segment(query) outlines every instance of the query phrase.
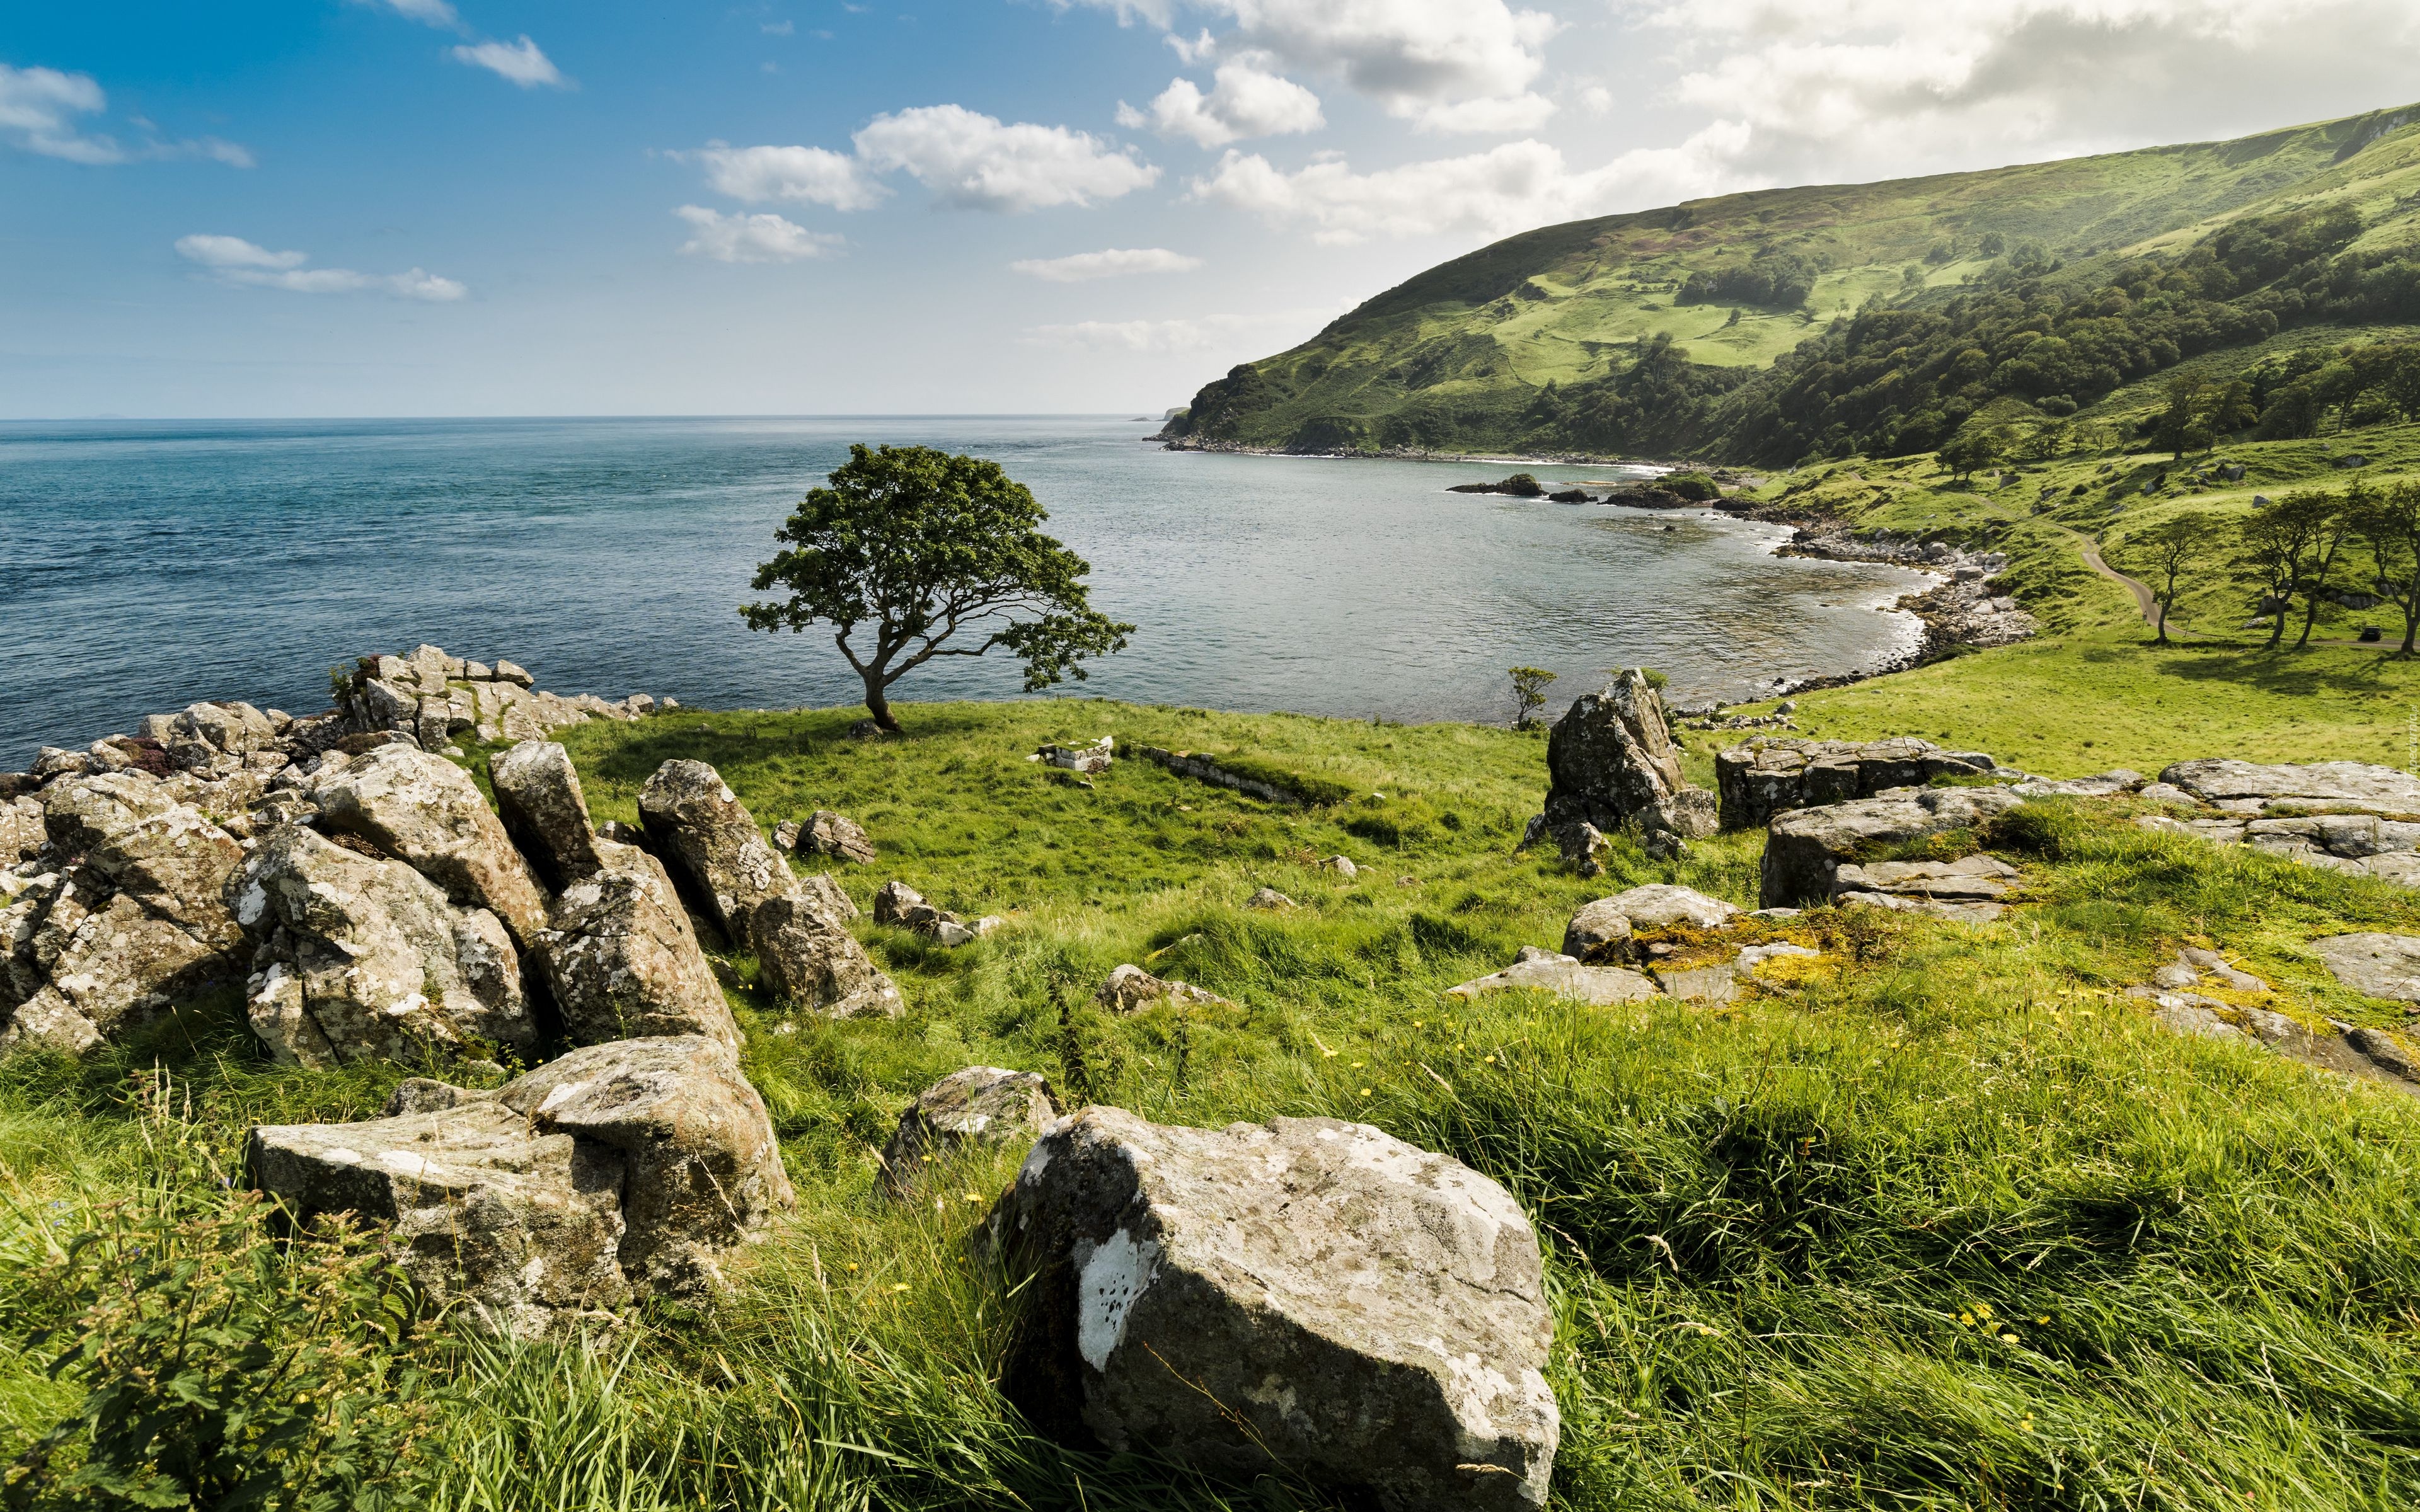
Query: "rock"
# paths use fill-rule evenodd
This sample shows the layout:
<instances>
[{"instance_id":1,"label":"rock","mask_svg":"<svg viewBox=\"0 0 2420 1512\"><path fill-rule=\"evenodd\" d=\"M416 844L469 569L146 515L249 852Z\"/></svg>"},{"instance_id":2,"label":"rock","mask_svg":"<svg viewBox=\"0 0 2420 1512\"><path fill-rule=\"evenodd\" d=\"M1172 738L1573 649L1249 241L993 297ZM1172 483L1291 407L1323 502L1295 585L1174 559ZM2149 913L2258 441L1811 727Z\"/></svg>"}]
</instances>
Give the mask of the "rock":
<instances>
[{"instance_id":1,"label":"rock","mask_svg":"<svg viewBox=\"0 0 2420 1512\"><path fill-rule=\"evenodd\" d=\"M1737 986L1733 967L1722 962L1688 967L1649 966L1648 973L1666 995L1678 999L1711 1004L1728 1003L1737 995Z\"/></svg>"},{"instance_id":2,"label":"rock","mask_svg":"<svg viewBox=\"0 0 2420 1512\"><path fill-rule=\"evenodd\" d=\"M2053 779L2030 778L2014 785L2013 791L2025 797L2053 796L2109 797L2141 789L2147 781L2141 774L2125 769L2114 769L2107 772L2072 779Z\"/></svg>"},{"instance_id":3,"label":"rock","mask_svg":"<svg viewBox=\"0 0 2420 1512\"><path fill-rule=\"evenodd\" d=\"M1542 992L1596 1006L1609 1006L1649 999L1658 995L1656 985L1641 973L1621 967L1585 964L1574 957L1543 950L1525 947L1515 963L1504 970L1466 981L1446 990L1447 996L1471 998L1492 992L1515 989Z\"/></svg>"},{"instance_id":4,"label":"rock","mask_svg":"<svg viewBox=\"0 0 2420 1512\"><path fill-rule=\"evenodd\" d=\"M1297 906L1294 900L1271 887L1263 887L1246 900L1244 907L1262 911L1281 911L1293 909Z\"/></svg>"},{"instance_id":5,"label":"rock","mask_svg":"<svg viewBox=\"0 0 2420 1512\"><path fill-rule=\"evenodd\" d=\"M1005 922L999 916L984 916L969 922L948 913L940 913L926 933L939 943L947 948L955 949L970 945L992 933Z\"/></svg>"},{"instance_id":6,"label":"rock","mask_svg":"<svg viewBox=\"0 0 2420 1512\"><path fill-rule=\"evenodd\" d=\"M0 870L11 868L35 856L48 841L40 804L29 795L0 800Z\"/></svg>"},{"instance_id":7,"label":"rock","mask_svg":"<svg viewBox=\"0 0 2420 1512\"><path fill-rule=\"evenodd\" d=\"M1560 952L1584 963L1598 964L1627 959L1631 953L1632 920L1622 913L1612 899L1601 899L1583 905L1568 922Z\"/></svg>"},{"instance_id":8,"label":"rock","mask_svg":"<svg viewBox=\"0 0 2420 1512\"><path fill-rule=\"evenodd\" d=\"M1845 864L1838 868L1833 884L1835 895L1855 892L1888 894L1902 899L1964 903L1993 902L2004 896L2019 874L2017 869L1990 856L1978 854L1949 862L1876 862L1864 865Z\"/></svg>"},{"instance_id":9,"label":"rock","mask_svg":"<svg viewBox=\"0 0 2420 1512\"><path fill-rule=\"evenodd\" d=\"M503 921L518 945L527 949L547 926L545 900L528 866L467 771L440 756L398 744L376 748L313 782L312 796L319 807L322 830L358 835L437 885L457 906L488 910Z\"/></svg>"},{"instance_id":10,"label":"rock","mask_svg":"<svg viewBox=\"0 0 2420 1512\"><path fill-rule=\"evenodd\" d=\"M556 891L601 868L599 845L578 777L566 749L558 743L532 740L520 743L489 760L489 773L502 825L546 886Z\"/></svg>"},{"instance_id":11,"label":"rock","mask_svg":"<svg viewBox=\"0 0 2420 1512\"><path fill-rule=\"evenodd\" d=\"M1820 959L1821 951L1784 941L1743 949L1732 964L1733 972L1740 977L1753 977L1770 961L1789 959Z\"/></svg>"},{"instance_id":12,"label":"rock","mask_svg":"<svg viewBox=\"0 0 2420 1512\"><path fill-rule=\"evenodd\" d=\"M226 885L229 901L243 929L259 942L247 1004L253 1026L278 1060L322 1068L376 1059L409 1059L478 1041L531 1047L537 1031L521 991L518 960L500 920L484 910L456 910L433 884L405 865L358 854L299 825L284 825L265 836Z\"/></svg>"},{"instance_id":13,"label":"rock","mask_svg":"<svg viewBox=\"0 0 2420 1512\"><path fill-rule=\"evenodd\" d=\"M91 770L93 763L88 753L52 747L43 747L39 750L31 770L31 776L45 780L62 776L80 775Z\"/></svg>"},{"instance_id":14,"label":"rock","mask_svg":"<svg viewBox=\"0 0 2420 1512\"><path fill-rule=\"evenodd\" d=\"M738 1029L664 867L651 856L633 847L599 841L599 870L567 887L554 901L540 952L546 976L569 1039L590 1044L638 1037L698 1035L737 1046Z\"/></svg>"},{"instance_id":15,"label":"rock","mask_svg":"<svg viewBox=\"0 0 2420 1512\"><path fill-rule=\"evenodd\" d=\"M698 1298L721 1286L721 1257L763 1234L775 1214L796 1205L766 1107L727 1043L700 1037L657 1037L605 1043L575 1050L509 1083L493 1095L498 1103L528 1119L533 1130L610 1149L620 1156L624 1173L620 1207L624 1228L616 1257L623 1274L639 1294Z\"/></svg>"},{"instance_id":16,"label":"rock","mask_svg":"<svg viewBox=\"0 0 2420 1512\"><path fill-rule=\"evenodd\" d=\"M1629 920L1634 928L1662 928L1684 926L1705 929L1720 928L1741 912L1736 906L1683 887L1668 884L1650 884L1624 891L1590 907L1608 905Z\"/></svg>"},{"instance_id":17,"label":"rock","mask_svg":"<svg viewBox=\"0 0 2420 1512\"><path fill-rule=\"evenodd\" d=\"M2346 1041L2380 1069L2407 1083L2420 1083L2420 1061L2416 1061L2412 1047L2408 1041L2386 1030L2357 1027L2345 1034Z\"/></svg>"},{"instance_id":18,"label":"rock","mask_svg":"<svg viewBox=\"0 0 2420 1512\"><path fill-rule=\"evenodd\" d=\"M1071 748L1054 744L1042 747L1037 754L1045 764L1087 775L1093 775L1107 771L1113 763L1113 740L1106 734L1094 744Z\"/></svg>"},{"instance_id":19,"label":"rock","mask_svg":"<svg viewBox=\"0 0 2420 1512\"><path fill-rule=\"evenodd\" d=\"M1671 741L1661 696L1636 669L1620 674L1602 692L1582 697L1557 721L1548 743L1549 790L1544 810L1523 841L1525 846L1552 835L1569 860L1575 848L1591 860L1587 844L1574 845L1579 825L1610 834L1626 826L1647 841L1651 851L1671 848L1672 842L1713 833L1715 812L1710 798L1697 796L1682 774L1679 752Z\"/></svg>"},{"instance_id":20,"label":"rock","mask_svg":"<svg viewBox=\"0 0 2420 1512\"><path fill-rule=\"evenodd\" d=\"M795 851L802 829L798 822L785 820L776 824L772 831L772 842L778 850Z\"/></svg>"},{"instance_id":21,"label":"rock","mask_svg":"<svg viewBox=\"0 0 2420 1512\"><path fill-rule=\"evenodd\" d=\"M893 879L876 890L873 904L873 918L876 923L912 928L919 912L930 906L920 893L902 881Z\"/></svg>"},{"instance_id":22,"label":"rock","mask_svg":"<svg viewBox=\"0 0 2420 1512\"><path fill-rule=\"evenodd\" d=\"M1787 810L1773 817L1761 865L1761 902L1765 907L1788 906L1832 898L1837 871L1870 849L1900 844L1982 824L2024 801L1997 788L1927 788L1909 797L1876 797Z\"/></svg>"},{"instance_id":23,"label":"rock","mask_svg":"<svg viewBox=\"0 0 2420 1512\"><path fill-rule=\"evenodd\" d=\"M1209 1007L1235 1007L1233 1001L1180 980L1163 980L1133 964L1123 964L1113 969L1095 994L1095 1005L1114 1013L1130 1013L1162 1000Z\"/></svg>"},{"instance_id":24,"label":"rock","mask_svg":"<svg viewBox=\"0 0 2420 1512\"><path fill-rule=\"evenodd\" d=\"M2389 817L2420 817L2420 778L2393 768L2348 762L2267 765L2226 760L2198 760L2174 764L2160 774L2161 782L2180 789L2204 802L2218 804L2249 799L2253 811L2267 811L2281 808L2319 808L2354 810Z\"/></svg>"},{"instance_id":25,"label":"rock","mask_svg":"<svg viewBox=\"0 0 2420 1512\"><path fill-rule=\"evenodd\" d=\"M240 979L240 971L227 953L147 911L133 897L119 895L75 918L70 929L61 929L56 908L43 922L57 931L55 951L47 964L48 980L15 1007L8 1024L0 1030L0 1050L23 1042L39 1043L67 1054L78 1054L160 1018L171 1009Z\"/></svg>"},{"instance_id":26,"label":"rock","mask_svg":"<svg viewBox=\"0 0 2420 1512\"><path fill-rule=\"evenodd\" d=\"M996 916L987 916L970 922L932 905L911 887L894 879L876 891L873 914L876 922L908 929L953 949L968 945L998 929L1004 921Z\"/></svg>"},{"instance_id":27,"label":"rock","mask_svg":"<svg viewBox=\"0 0 2420 1512\"><path fill-rule=\"evenodd\" d=\"M776 1001L832 1017L899 1016L906 1009L894 981L876 967L845 925L854 906L845 916L831 903L838 890L821 878L824 887L799 887L759 904L752 925L762 986Z\"/></svg>"},{"instance_id":28,"label":"rock","mask_svg":"<svg viewBox=\"0 0 2420 1512\"><path fill-rule=\"evenodd\" d=\"M494 664L493 676L495 681L527 688L533 687L535 680L531 674L511 661L500 659Z\"/></svg>"},{"instance_id":29,"label":"rock","mask_svg":"<svg viewBox=\"0 0 2420 1512\"><path fill-rule=\"evenodd\" d=\"M1938 776L1980 776L1997 769L1991 756L1978 752L1951 752L1914 736L1862 743L1802 739L1776 740L1761 737L1719 752L1716 759L1721 826L1730 830L1768 824L1775 814L1797 808L1827 805L1873 795L1893 787L1926 785Z\"/></svg>"},{"instance_id":30,"label":"rock","mask_svg":"<svg viewBox=\"0 0 2420 1512\"><path fill-rule=\"evenodd\" d=\"M738 949L750 948L754 910L766 901L793 892L796 876L761 832L752 817L712 766L700 761L665 761L644 786L638 805L650 849L661 858L684 890Z\"/></svg>"},{"instance_id":31,"label":"rock","mask_svg":"<svg viewBox=\"0 0 2420 1512\"><path fill-rule=\"evenodd\" d=\"M1350 858L1342 855L1334 855L1320 860L1317 864L1319 869L1332 872L1347 883L1357 879L1358 868Z\"/></svg>"},{"instance_id":32,"label":"rock","mask_svg":"<svg viewBox=\"0 0 2420 1512\"><path fill-rule=\"evenodd\" d=\"M1475 494L1497 494L1528 498L1544 497L1546 490L1530 473L1514 473L1497 483L1478 483L1450 486L1448 491Z\"/></svg>"},{"instance_id":33,"label":"rock","mask_svg":"<svg viewBox=\"0 0 2420 1512\"><path fill-rule=\"evenodd\" d=\"M1585 880L1604 874L1603 856L1611 850L1610 839L1591 824L1583 821L1550 829L1542 814L1531 818L1519 849L1526 849L1545 838L1552 838L1557 845L1559 860Z\"/></svg>"},{"instance_id":34,"label":"rock","mask_svg":"<svg viewBox=\"0 0 2420 1512\"><path fill-rule=\"evenodd\" d=\"M930 1085L901 1116L896 1129L881 1153L881 1189L895 1197L910 1188L924 1165L938 1162L967 1144L1031 1145L1059 1114L1047 1079L1036 1073L970 1066Z\"/></svg>"},{"instance_id":35,"label":"rock","mask_svg":"<svg viewBox=\"0 0 2420 1512\"><path fill-rule=\"evenodd\" d=\"M486 1095L423 1080L400 1087L389 1117L353 1124L256 1127L247 1143L249 1179L302 1219L345 1211L390 1227L388 1242L410 1275L434 1302L458 1303L495 1332L535 1337L620 1306L633 1294L693 1297L720 1283L720 1257L764 1229L772 1212L793 1202L763 1106L726 1047L694 1039L637 1041L580 1050Z\"/></svg>"},{"instance_id":36,"label":"rock","mask_svg":"<svg viewBox=\"0 0 2420 1512\"><path fill-rule=\"evenodd\" d=\"M2420 937L2381 933L2358 933L2315 939L2311 944L2314 951L2337 982L2364 995L2398 1001L2420 1003Z\"/></svg>"},{"instance_id":37,"label":"rock","mask_svg":"<svg viewBox=\"0 0 2420 1512\"><path fill-rule=\"evenodd\" d=\"M1037 1321L1005 1367L1003 1387L1033 1424L1055 1436L1241 1476L1264 1473L1273 1459L1349 1503L1411 1512L1533 1509L1544 1502L1559 1426L1557 1405L1542 1373L1553 1332L1536 1237L1517 1204L1494 1181L1369 1127L1323 1119L1284 1119L1213 1131L1156 1126L1120 1109L1094 1107L1058 1122L1040 1139L986 1228L1032 1281Z\"/></svg>"},{"instance_id":38,"label":"rock","mask_svg":"<svg viewBox=\"0 0 2420 1512\"><path fill-rule=\"evenodd\" d=\"M799 829L792 847L802 854L825 856L856 864L873 864L879 855L866 832L857 824L833 810L818 810L811 817L806 825Z\"/></svg>"}]
</instances>

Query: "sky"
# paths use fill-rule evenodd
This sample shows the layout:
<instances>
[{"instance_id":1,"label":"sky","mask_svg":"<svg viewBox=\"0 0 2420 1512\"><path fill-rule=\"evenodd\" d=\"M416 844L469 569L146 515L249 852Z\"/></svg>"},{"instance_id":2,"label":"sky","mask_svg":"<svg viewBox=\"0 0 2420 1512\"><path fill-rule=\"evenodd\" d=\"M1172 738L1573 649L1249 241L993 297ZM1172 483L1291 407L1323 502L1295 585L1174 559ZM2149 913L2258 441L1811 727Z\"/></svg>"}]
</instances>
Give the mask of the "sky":
<instances>
[{"instance_id":1,"label":"sky","mask_svg":"<svg viewBox=\"0 0 2420 1512\"><path fill-rule=\"evenodd\" d=\"M550 0L259 0L244 6L0 2L0 418L1160 412L1235 363L1292 347L1357 302L1434 264L1528 227L1752 187L1881 178L2211 138L2420 100L2420 7L2412 0L770 0L733 6Z\"/></svg>"}]
</instances>

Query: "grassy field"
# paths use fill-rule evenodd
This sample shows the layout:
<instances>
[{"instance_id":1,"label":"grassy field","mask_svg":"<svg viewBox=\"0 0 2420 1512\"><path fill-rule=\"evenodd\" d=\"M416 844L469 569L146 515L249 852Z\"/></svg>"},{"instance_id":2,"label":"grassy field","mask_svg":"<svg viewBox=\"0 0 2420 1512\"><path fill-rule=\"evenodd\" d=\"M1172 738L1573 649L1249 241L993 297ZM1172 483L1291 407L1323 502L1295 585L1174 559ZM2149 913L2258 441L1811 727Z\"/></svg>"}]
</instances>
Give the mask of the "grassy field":
<instances>
[{"instance_id":1,"label":"grassy field","mask_svg":"<svg viewBox=\"0 0 2420 1512\"><path fill-rule=\"evenodd\" d=\"M865 822L885 858L842 878L860 902L895 874L949 907L1005 914L1006 929L955 953L867 925L910 1007L897 1022L786 1020L754 995L750 960L720 962L802 1205L710 1314L653 1310L582 1346L497 1347L427 1322L403 1333L345 1311L336 1259L299 1292L352 1349L313 1365L312 1387L353 1415L344 1453L230 1460L319 1491L293 1504L508 1509L1316 1506L1280 1466L1255 1486L1218 1485L1150 1461L1072 1455L1030 1437L995 1387L1013 1304L961 1245L1013 1155L941 1170L905 1206L874 1196L872 1150L917 1088L972 1062L1044 1071L1063 1094L1197 1125L1300 1112L1360 1118L1504 1180L1540 1222L1559 1324L1551 1375L1566 1419L1554 1496L1571 1508L2380 1508L2420 1499L2420 1101L2325 1078L2259 1052L2167 1036L2113 995L2183 941L2211 942L2279 984L2288 1011L2391 1024L2395 1010L2344 994L2312 962L2307 940L2350 927L2420 927L2420 899L2382 885L2144 832L2105 810L2037 804L1991 838L2025 870L2024 903L1993 926L1812 915L1789 929L1827 952L1823 968L1727 1008L1578 1009L1518 995L1451 1007L1438 990L1558 937L1576 903L1634 881L1671 878L1752 903L1758 837L1723 838L1672 867L1619 848L1610 879L1588 885L1511 847L1543 792L1543 738L1506 731L1228 715L1074 701L906 707L907 739L850 740L851 711L685 714L570 733L598 817L630 818L638 784L670 754L713 761L764 825L833 806ZM0 1067L0 1456L12 1457L132 1376L155 1382L181 1305L232 1338L278 1335L250 1271L259 1230L223 1177L250 1122L369 1114L403 1067L326 1074L266 1067L225 1002L84 1066L21 1055ZM1326 810L1278 810L1126 761L1086 790L1023 759L1043 739L1101 735L1201 750L1247 752L1367 795ZM1241 1006L1105 1016L1090 993L1123 960L1203 984ZM9 1473L11 1505L189 1505L58 1487L102 1431L64 1434L49 1473ZM225 1356L188 1383L211 1399L256 1400L268 1366ZM79 1319L114 1349L51 1373ZM1940 709L1973 659L1946 664L1921 707ZM1301 903L1277 915L1240 906L1262 885ZM1350 885L1310 863L1340 852L1363 869ZM2162 738L2150 725L2113 741L2129 760ZM2246 723L2269 691L2229 694Z\"/></svg>"}]
</instances>

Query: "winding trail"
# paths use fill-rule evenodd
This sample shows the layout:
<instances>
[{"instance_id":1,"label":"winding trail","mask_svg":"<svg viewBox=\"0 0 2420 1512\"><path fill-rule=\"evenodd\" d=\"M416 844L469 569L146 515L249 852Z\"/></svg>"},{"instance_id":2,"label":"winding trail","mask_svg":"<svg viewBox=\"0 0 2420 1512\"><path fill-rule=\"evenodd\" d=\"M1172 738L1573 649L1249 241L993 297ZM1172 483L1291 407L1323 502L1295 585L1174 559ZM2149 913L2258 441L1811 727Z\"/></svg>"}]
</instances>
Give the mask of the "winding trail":
<instances>
[{"instance_id":1,"label":"winding trail","mask_svg":"<svg viewBox=\"0 0 2420 1512\"><path fill-rule=\"evenodd\" d=\"M2099 543L2071 527L2059 526L2073 538L2083 563L2096 574L2129 590L2134 599L2144 623L2156 630L2160 620L2157 594L2145 583L2113 568L2104 562ZM2171 641L2198 641L2213 644L2232 643L2185 630L2180 621L2171 618L2166 631ZM2313 636L2308 644L2350 647L2381 647L2382 642L2365 642L2347 638Z\"/></svg>"}]
</instances>

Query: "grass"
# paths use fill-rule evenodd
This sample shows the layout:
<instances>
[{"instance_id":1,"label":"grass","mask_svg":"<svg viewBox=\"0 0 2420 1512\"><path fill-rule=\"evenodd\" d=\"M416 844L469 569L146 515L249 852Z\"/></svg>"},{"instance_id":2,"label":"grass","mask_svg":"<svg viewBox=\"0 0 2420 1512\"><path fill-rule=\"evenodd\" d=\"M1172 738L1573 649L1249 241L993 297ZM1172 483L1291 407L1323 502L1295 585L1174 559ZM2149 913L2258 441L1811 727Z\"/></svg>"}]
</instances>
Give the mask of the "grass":
<instances>
[{"instance_id":1,"label":"grass","mask_svg":"<svg viewBox=\"0 0 2420 1512\"><path fill-rule=\"evenodd\" d=\"M720 961L801 1201L799 1218L741 1262L736 1292L707 1314L657 1308L585 1343L508 1347L426 1330L409 1350L427 1376L432 1435L396 1472L418 1504L460 1509L1316 1506L1281 1471L1252 1486L1214 1484L1166 1464L1064 1452L1030 1435L996 1388L1015 1304L963 1243L1016 1155L988 1153L937 1171L907 1205L874 1196L872 1150L917 1088L970 1062L1044 1071L1062 1092L1188 1124L1318 1112L1367 1120L1502 1180L1538 1219L1559 1324L1550 1374L1566 1418L1554 1496L1571 1508L2381 1508L2420 1497L2420 1103L2240 1048L2167 1036L2114 993L2183 941L2213 942L2281 986L2286 1011L2390 1024L2396 1011L2346 995L2311 959L2309 938L2351 928L2420 928L2420 899L2380 884L2145 832L2090 805L2035 804L1992 840L2026 871L2025 903L1997 925L1808 916L1835 967L1716 1011L1670 1002L1587 1011L1520 994L1448 1006L1439 989L1555 939L1576 903L1630 882L1671 879L1753 903L1756 837L1723 837L1668 865L1618 844L1611 877L1587 885L1511 846L1544 786L1541 736L1466 726L1400 726L1059 701L906 707L907 739L851 740L851 711L684 714L568 733L598 816L629 818L644 777L671 753L711 760L765 825L831 806L865 822L885 857L841 879L861 902L896 874L949 907L1007 914L1007 928L955 953L867 927L910 1005L896 1022L788 1021L754 995L747 959ZM223 1000L83 1066L21 1055L0 1074L0 1453L11 1454L77 1406L34 1348L66 1242L144 1192L221 1202L146 1131L171 1126L225 1161L251 1122L365 1116L402 1068L323 1073L267 1067ZM1269 806L1124 760L1087 791L1023 760L1040 743L1101 734L1172 747L1244 751L1384 797L1316 810ZM1237 1004L1103 1015L1089 995L1112 964L1146 959ZM1262 885L1299 900L1287 914L1240 906ZM1363 867L1351 885L1311 864L1342 852Z\"/></svg>"}]
</instances>

